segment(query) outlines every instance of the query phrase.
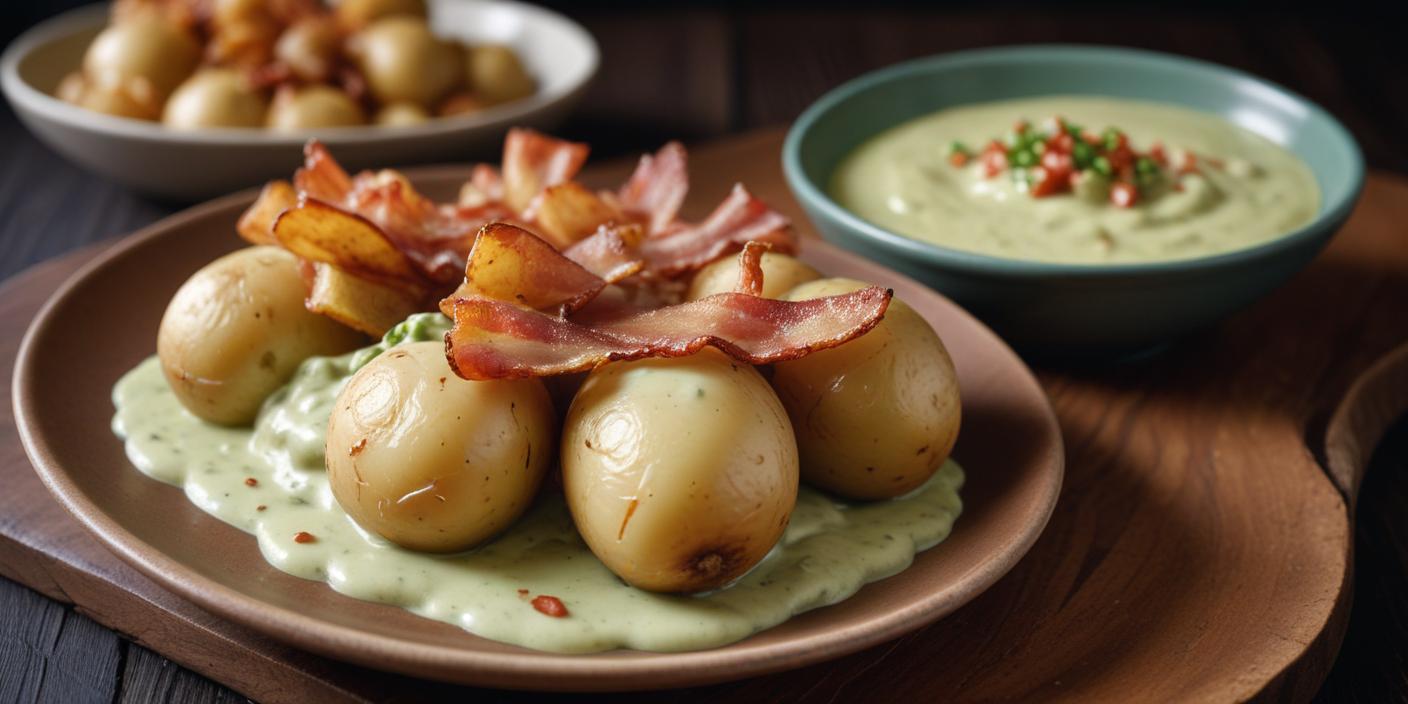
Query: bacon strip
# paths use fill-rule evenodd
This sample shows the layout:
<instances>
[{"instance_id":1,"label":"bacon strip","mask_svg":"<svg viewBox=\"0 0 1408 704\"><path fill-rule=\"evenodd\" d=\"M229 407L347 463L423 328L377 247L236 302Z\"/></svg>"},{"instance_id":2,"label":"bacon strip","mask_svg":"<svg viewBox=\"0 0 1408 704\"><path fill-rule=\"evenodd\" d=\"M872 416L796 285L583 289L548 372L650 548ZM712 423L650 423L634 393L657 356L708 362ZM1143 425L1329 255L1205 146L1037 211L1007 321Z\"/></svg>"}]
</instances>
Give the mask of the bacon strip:
<instances>
[{"instance_id":1,"label":"bacon strip","mask_svg":"<svg viewBox=\"0 0 1408 704\"><path fill-rule=\"evenodd\" d=\"M526 218L530 217L529 210L533 200L546 188L569 181L580 169L586 160L589 150L587 145L552 138L529 129L515 128L510 131L506 138L502 164L503 202L513 211L521 214Z\"/></svg>"},{"instance_id":2,"label":"bacon strip","mask_svg":"<svg viewBox=\"0 0 1408 704\"><path fill-rule=\"evenodd\" d=\"M354 177L349 176L321 143L313 139L305 147L305 165L294 174L294 185L302 197L314 199L362 217L377 227L389 241L408 256L432 283L451 284L460 279L466 257L480 228L488 222L513 218L513 214L500 204L489 202L473 207L439 205L417 192L403 175L395 171L364 172Z\"/></svg>"},{"instance_id":3,"label":"bacon strip","mask_svg":"<svg viewBox=\"0 0 1408 704\"><path fill-rule=\"evenodd\" d=\"M472 380L533 377L585 371L605 362L653 357L682 357L712 345L744 363L763 364L799 358L814 351L830 348L866 333L882 319L893 292L873 286L849 294L795 302L762 298L738 293L722 293L695 301L586 325L484 297L464 297L447 300L455 324L447 337L447 358L458 376Z\"/></svg>"},{"instance_id":4,"label":"bacon strip","mask_svg":"<svg viewBox=\"0 0 1408 704\"><path fill-rule=\"evenodd\" d=\"M638 273L643 269L645 262L634 251L645 235L639 225L632 224L623 226L603 225L593 234L579 241L561 253L609 283L614 283Z\"/></svg>"},{"instance_id":5,"label":"bacon strip","mask_svg":"<svg viewBox=\"0 0 1408 704\"><path fill-rule=\"evenodd\" d=\"M736 292L754 296L761 296L763 291L764 275L761 262L764 253L771 249L771 245L763 242L749 241L739 255L739 281L736 287Z\"/></svg>"},{"instance_id":6,"label":"bacon strip","mask_svg":"<svg viewBox=\"0 0 1408 704\"><path fill-rule=\"evenodd\" d=\"M664 235L648 238L642 242L638 252L646 261L646 271L658 277L668 277L697 269L740 247L750 241L766 242L782 253L796 252L796 240L786 217L770 208L740 185L735 185L730 195L701 223L676 229Z\"/></svg>"},{"instance_id":7,"label":"bacon strip","mask_svg":"<svg viewBox=\"0 0 1408 704\"><path fill-rule=\"evenodd\" d=\"M674 223L687 194L689 186L686 151L680 143L672 141L665 145L654 155L644 155L630 178L616 195L621 208L647 216L649 234L656 235L663 233Z\"/></svg>"}]
</instances>

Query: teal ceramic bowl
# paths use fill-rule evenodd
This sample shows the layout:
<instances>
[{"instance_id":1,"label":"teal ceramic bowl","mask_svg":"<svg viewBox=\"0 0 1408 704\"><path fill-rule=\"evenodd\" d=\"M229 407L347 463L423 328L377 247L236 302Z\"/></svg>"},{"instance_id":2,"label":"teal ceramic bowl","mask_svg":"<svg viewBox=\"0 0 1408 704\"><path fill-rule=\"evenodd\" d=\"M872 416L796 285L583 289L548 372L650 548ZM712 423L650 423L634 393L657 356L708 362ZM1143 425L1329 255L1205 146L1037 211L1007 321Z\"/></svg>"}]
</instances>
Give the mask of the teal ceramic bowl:
<instances>
[{"instance_id":1,"label":"teal ceramic bowl","mask_svg":"<svg viewBox=\"0 0 1408 704\"><path fill-rule=\"evenodd\" d=\"M1307 264L1346 220L1363 185L1364 165L1358 146L1344 127L1320 107L1298 95L1243 72L1187 58L1129 49L1076 46L1023 46L949 54L904 63L864 75L829 92L802 114L787 136L782 163L791 189L823 237L916 277L969 308L1018 347L1030 352L1066 356L1124 354L1150 348L1215 322L1271 291ZM857 146L888 128L947 107L1015 98L1067 94L1098 95L1163 102L1213 113L1272 140L1304 160L1313 171L1322 194L1321 210L1310 224L1256 247L1202 258L1139 264L1063 264L1008 259L956 250L910 239L864 220L833 201L826 191L835 167Z\"/></svg>"}]
</instances>

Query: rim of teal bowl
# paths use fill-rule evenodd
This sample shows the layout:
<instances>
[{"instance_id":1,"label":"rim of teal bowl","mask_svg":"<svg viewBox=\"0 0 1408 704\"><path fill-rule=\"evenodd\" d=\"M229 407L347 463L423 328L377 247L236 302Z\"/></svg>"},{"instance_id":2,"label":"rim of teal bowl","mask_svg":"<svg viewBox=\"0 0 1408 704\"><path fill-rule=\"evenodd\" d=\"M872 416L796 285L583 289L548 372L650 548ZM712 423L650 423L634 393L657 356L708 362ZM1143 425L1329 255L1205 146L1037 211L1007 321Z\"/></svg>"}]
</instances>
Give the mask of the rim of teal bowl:
<instances>
[{"instance_id":1,"label":"rim of teal bowl","mask_svg":"<svg viewBox=\"0 0 1408 704\"><path fill-rule=\"evenodd\" d=\"M1240 264L1298 246L1322 236L1328 239L1352 210L1364 185L1365 167L1359 144L1338 119L1314 102L1289 89L1246 72L1211 62L1160 52L1124 47L1095 45L1043 44L1007 46L947 53L906 61L861 75L827 92L801 114L787 133L783 149L783 165L786 178L799 199L821 210L825 216L891 249L898 249L929 264L945 265L985 274L1010 276L1057 275L1096 278L1136 274L1185 272ZM807 175L801 164L800 150L803 137L822 116L860 91L909 75L980 64L1027 63L1052 57L1114 60L1146 66L1171 67L1216 74L1220 79L1246 83L1295 103L1327 123L1350 161L1349 186L1335 202L1324 202L1313 221L1259 245L1214 255L1165 261L1108 264L1047 262L999 257L922 242L875 225L837 203Z\"/></svg>"}]
</instances>

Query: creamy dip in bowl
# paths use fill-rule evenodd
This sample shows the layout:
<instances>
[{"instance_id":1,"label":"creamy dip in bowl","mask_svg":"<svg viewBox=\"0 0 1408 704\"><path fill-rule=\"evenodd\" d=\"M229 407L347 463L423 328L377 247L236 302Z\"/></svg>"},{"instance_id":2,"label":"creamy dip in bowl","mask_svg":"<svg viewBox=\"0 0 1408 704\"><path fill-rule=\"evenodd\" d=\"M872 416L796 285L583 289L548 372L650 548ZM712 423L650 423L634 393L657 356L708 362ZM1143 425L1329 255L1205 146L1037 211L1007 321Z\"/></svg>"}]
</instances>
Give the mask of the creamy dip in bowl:
<instances>
[{"instance_id":1,"label":"creamy dip in bowl","mask_svg":"<svg viewBox=\"0 0 1408 704\"><path fill-rule=\"evenodd\" d=\"M1347 217L1363 183L1363 162L1356 143L1336 120L1311 102L1253 76L1204 62L1148 52L1104 47L1030 46L957 53L909 62L868 74L830 92L806 111L793 126L784 145L783 164L790 187L822 236L912 275L964 304L1012 342L1032 353L1070 357L1120 355L1148 349L1218 321L1273 289L1309 262ZM1036 195L1055 116L1075 126L1074 141L1100 144L1110 127L1122 134L1132 152L1129 163L1095 174L1090 153L1057 192ZM1014 123L1025 120L1042 138L1018 145L1013 139ZM994 139L1003 153L997 174L985 171ZM1160 163L1134 168L1139 157L1154 157L1156 145Z\"/></svg>"}]
</instances>

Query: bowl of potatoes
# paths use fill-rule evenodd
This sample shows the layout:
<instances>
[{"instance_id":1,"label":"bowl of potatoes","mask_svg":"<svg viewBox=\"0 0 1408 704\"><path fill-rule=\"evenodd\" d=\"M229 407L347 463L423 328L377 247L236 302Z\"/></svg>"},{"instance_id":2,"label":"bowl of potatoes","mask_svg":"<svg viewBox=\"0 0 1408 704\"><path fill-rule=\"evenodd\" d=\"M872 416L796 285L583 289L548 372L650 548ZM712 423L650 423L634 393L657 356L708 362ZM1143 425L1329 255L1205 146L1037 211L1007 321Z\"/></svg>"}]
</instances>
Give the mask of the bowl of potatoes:
<instances>
[{"instance_id":1,"label":"bowl of potatoes","mask_svg":"<svg viewBox=\"0 0 1408 704\"><path fill-rule=\"evenodd\" d=\"M550 127L560 122L584 91L598 68L598 47L588 32L572 21L546 9L507 0L119 0L114 4L82 7L37 25L11 44L0 60L0 86L22 121L49 146L81 166L151 196L185 202L251 186L285 171L312 136L333 147L350 167L452 160L495 151L510 125Z\"/></svg>"}]
</instances>

